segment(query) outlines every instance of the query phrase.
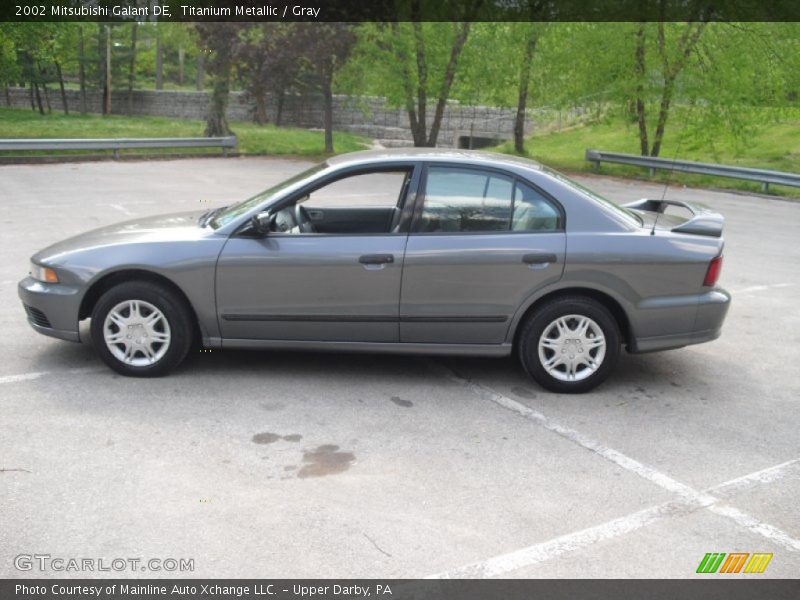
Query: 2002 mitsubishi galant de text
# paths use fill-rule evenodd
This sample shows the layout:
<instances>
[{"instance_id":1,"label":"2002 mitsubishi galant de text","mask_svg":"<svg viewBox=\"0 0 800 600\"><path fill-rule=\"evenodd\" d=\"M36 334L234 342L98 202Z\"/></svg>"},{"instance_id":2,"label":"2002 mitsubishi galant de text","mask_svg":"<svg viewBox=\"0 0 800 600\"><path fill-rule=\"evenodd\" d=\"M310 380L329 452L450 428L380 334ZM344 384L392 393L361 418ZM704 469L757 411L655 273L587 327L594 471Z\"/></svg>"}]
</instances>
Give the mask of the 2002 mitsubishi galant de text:
<instances>
[{"instance_id":1,"label":"2002 mitsubishi galant de text","mask_svg":"<svg viewBox=\"0 0 800 600\"><path fill-rule=\"evenodd\" d=\"M543 386L557 392L585 392L603 381L613 369L624 344L631 353L664 350L716 339L731 301L728 293L716 286L722 263L722 217L703 206L674 201L644 200L619 207L554 171L527 160L471 151L402 150L354 153L333 158L243 202L204 213L192 212L153 217L101 228L56 244L32 256L30 275L18 284L31 327L43 334L79 342L79 321L90 317L92 342L105 362L122 375L161 376L179 365L194 342L212 348L316 349L491 356L517 355L526 371Z\"/></svg>"}]
</instances>

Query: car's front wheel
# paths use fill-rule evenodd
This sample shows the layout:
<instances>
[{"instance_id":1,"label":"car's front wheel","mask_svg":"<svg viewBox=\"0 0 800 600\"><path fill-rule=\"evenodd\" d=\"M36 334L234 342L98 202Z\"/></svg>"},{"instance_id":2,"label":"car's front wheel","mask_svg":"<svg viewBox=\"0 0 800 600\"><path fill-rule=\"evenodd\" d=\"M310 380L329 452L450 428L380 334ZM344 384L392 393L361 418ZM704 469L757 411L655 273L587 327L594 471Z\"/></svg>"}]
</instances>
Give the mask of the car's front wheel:
<instances>
[{"instance_id":1,"label":"car's front wheel","mask_svg":"<svg viewBox=\"0 0 800 600\"><path fill-rule=\"evenodd\" d=\"M169 288L154 283L141 281L122 283L105 292L95 305L91 318L91 334L94 345L104 362L114 370L124 375L149 377L164 375L179 365L190 349L192 338L192 325L182 299Z\"/></svg>"},{"instance_id":2,"label":"car's front wheel","mask_svg":"<svg viewBox=\"0 0 800 600\"><path fill-rule=\"evenodd\" d=\"M524 325L519 337L518 353L525 369L537 382L548 390L564 393L579 393L589 391L605 380L614 368L620 354L620 337L619 328L614 317L605 306L593 299L581 296L569 296L555 299L538 308Z\"/></svg>"}]
</instances>

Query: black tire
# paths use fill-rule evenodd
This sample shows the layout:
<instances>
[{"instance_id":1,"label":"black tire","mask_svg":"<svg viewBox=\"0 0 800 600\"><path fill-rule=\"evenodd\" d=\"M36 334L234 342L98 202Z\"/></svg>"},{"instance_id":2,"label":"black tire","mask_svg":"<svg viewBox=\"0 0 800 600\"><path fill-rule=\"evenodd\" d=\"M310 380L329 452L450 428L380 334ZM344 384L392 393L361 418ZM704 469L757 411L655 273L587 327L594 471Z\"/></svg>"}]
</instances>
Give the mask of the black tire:
<instances>
[{"instance_id":1,"label":"black tire","mask_svg":"<svg viewBox=\"0 0 800 600\"><path fill-rule=\"evenodd\" d=\"M525 371L543 387L551 391L561 393L582 393L593 389L605 380L614 369L620 354L621 338L617 321L607 308L596 300L583 296L566 296L551 300L535 310L522 326L518 339L518 354ZM539 351L539 342L546 329L551 332L551 326L557 319L571 315L588 317L599 327L605 340L605 352L599 365L593 373L585 375L583 379L565 381L550 374L543 364ZM557 350L546 349L542 352L557 356ZM581 364L579 374L589 367ZM566 371L567 367L562 365L557 371ZM580 347L582 354L585 349Z\"/></svg>"},{"instance_id":2,"label":"black tire","mask_svg":"<svg viewBox=\"0 0 800 600\"><path fill-rule=\"evenodd\" d=\"M139 377L155 377L165 375L177 367L185 359L193 340L193 326L189 311L183 299L168 287L147 281L132 281L117 285L104 293L96 303L91 316L91 336L94 347L104 362L113 370L123 375ZM132 300L139 300L154 306L161 312L169 327L169 342L164 352L154 363L146 365L132 365L124 362L114 355L106 343L104 336L104 323L109 312L121 303ZM138 353L137 357L142 358L144 353ZM161 344L155 346L160 350Z\"/></svg>"}]
</instances>

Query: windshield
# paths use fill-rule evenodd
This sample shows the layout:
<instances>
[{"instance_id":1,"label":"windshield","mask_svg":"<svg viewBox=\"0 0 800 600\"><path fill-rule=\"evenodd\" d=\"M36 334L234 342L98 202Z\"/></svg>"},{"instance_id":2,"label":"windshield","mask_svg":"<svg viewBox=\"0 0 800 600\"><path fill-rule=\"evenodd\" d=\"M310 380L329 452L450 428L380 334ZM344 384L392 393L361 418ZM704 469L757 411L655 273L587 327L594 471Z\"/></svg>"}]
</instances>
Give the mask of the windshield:
<instances>
[{"instance_id":1,"label":"windshield","mask_svg":"<svg viewBox=\"0 0 800 600\"><path fill-rule=\"evenodd\" d=\"M225 225L259 205L267 201L272 197L293 185L310 177L327 167L327 163L321 163L286 180L250 198L243 201L224 208L215 213L209 223L214 230Z\"/></svg>"},{"instance_id":2,"label":"windshield","mask_svg":"<svg viewBox=\"0 0 800 600\"><path fill-rule=\"evenodd\" d=\"M548 174L578 189L586 195L600 204L610 209L624 219L638 226L643 226L643 220L636 214L601 196L590 189L558 172L545 168Z\"/></svg>"}]
</instances>

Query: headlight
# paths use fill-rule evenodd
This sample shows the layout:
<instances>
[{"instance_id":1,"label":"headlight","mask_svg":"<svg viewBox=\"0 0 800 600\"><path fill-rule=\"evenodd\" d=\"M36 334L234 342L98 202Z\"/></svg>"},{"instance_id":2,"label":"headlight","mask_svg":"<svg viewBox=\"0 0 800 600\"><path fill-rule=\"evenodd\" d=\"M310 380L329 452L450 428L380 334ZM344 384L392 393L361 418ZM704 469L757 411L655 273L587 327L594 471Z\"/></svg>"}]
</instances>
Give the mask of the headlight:
<instances>
[{"instance_id":1,"label":"headlight","mask_svg":"<svg viewBox=\"0 0 800 600\"><path fill-rule=\"evenodd\" d=\"M54 283L58 283L59 281L57 274L52 268L42 266L31 262L30 264L29 273L32 278L41 282Z\"/></svg>"}]
</instances>

